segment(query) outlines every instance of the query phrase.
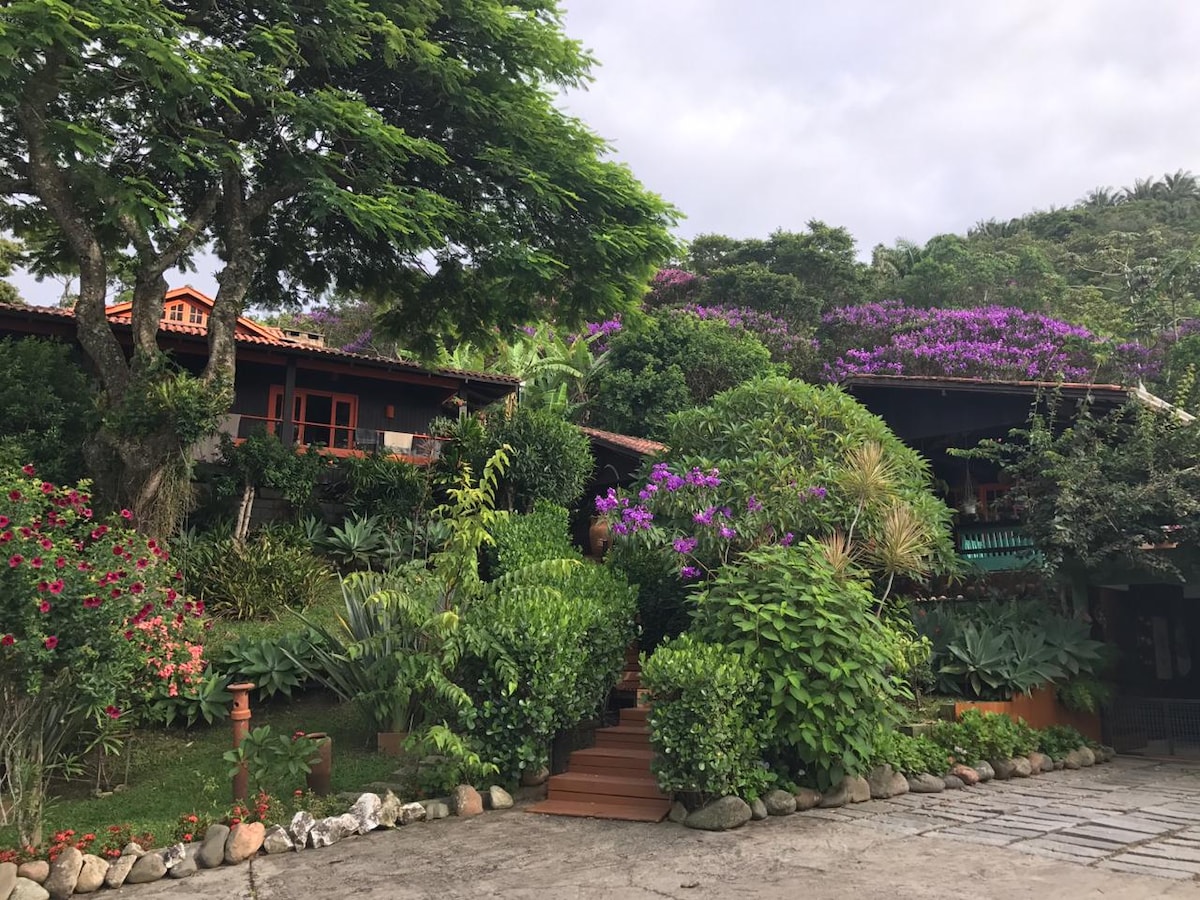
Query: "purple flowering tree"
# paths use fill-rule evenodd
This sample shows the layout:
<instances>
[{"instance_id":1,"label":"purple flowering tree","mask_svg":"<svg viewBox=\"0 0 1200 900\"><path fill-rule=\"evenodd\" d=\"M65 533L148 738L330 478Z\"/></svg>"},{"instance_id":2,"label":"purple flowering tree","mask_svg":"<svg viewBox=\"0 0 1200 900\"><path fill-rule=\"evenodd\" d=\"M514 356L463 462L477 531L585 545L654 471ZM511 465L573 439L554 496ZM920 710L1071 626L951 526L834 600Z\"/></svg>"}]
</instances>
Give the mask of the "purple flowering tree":
<instances>
[{"instance_id":1,"label":"purple flowering tree","mask_svg":"<svg viewBox=\"0 0 1200 900\"><path fill-rule=\"evenodd\" d=\"M1103 341L1087 329L1036 313L1000 306L960 309L916 308L896 299L832 310L824 316L818 332L825 380L836 382L855 374L882 374L971 377L1002 380L1072 381L1077 382L1112 381L1127 383L1153 379L1157 370L1147 349L1139 344Z\"/></svg>"}]
</instances>

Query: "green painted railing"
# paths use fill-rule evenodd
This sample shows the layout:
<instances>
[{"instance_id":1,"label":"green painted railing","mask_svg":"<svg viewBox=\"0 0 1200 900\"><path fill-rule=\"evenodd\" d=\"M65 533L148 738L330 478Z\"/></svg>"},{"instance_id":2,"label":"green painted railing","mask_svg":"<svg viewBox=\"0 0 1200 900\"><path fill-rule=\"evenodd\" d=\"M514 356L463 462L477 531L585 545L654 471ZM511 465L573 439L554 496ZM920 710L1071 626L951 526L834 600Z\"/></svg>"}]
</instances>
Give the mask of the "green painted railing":
<instances>
[{"instance_id":1,"label":"green painted railing","mask_svg":"<svg viewBox=\"0 0 1200 900\"><path fill-rule=\"evenodd\" d=\"M1030 567L1039 563L1042 558L1020 525L1008 523L978 523L960 525L957 531L958 553L962 558L987 571L1011 571Z\"/></svg>"}]
</instances>

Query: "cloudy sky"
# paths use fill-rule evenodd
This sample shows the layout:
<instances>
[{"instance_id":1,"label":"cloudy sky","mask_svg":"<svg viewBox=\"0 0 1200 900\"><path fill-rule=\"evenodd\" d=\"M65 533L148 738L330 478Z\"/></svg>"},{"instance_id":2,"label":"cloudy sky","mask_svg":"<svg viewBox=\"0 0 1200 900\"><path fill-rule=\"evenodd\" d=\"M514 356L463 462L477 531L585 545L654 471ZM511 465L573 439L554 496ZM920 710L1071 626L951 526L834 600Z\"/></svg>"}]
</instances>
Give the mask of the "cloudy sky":
<instances>
[{"instance_id":1,"label":"cloudy sky","mask_svg":"<svg viewBox=\"0 0 1200 900\"><path fill-rule=\"evenodd\" d=\"M566 96L566 106L608 140L640 178L683 211L682 237L713 231L739 237L763 236L776 227L799 230L813 217L852 230L865 257L873 245L902 237L922 242L937 233L963 230L982 218L1008 218L1036 208L1071 203L1097 185L1119 186L1181 168L1200 172L1200 118L1193 109L1200 92L1200 3L1177 0L908 0L566 0L568 30L601 62L589 91ZM55 289L23 279L20 286L29 299L48 300ZM203 273L171 278L213 290L212 278Z\"/></svg>"}]
</instances>

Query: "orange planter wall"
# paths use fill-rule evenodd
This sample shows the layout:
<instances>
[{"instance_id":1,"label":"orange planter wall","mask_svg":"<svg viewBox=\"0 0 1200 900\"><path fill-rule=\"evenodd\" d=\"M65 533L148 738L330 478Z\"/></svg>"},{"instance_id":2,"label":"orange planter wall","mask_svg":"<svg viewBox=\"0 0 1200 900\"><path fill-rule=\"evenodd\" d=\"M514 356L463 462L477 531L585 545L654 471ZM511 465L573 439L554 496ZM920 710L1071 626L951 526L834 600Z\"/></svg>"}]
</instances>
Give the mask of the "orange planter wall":
<instances>
[{"instance_id":1,"label":"orange planter wall","mask_svg":"<svg viewBox=\"0 0 1200 900\"><path fill-rule=\"evenodd\" d=\"M981 712L1005 714L1015 721L1022 719L1031 726L1041 729L1054 725L1070 725L1087 737L1097 741L1101 740L1100 720L1097 715L1071 711L1059 704L1053 688L1037 688L1028 695L1018 694L1010 701L964 701L955 703L955 717L959 717L966 709L976 709Z\"/></svg>"}]
</instances>

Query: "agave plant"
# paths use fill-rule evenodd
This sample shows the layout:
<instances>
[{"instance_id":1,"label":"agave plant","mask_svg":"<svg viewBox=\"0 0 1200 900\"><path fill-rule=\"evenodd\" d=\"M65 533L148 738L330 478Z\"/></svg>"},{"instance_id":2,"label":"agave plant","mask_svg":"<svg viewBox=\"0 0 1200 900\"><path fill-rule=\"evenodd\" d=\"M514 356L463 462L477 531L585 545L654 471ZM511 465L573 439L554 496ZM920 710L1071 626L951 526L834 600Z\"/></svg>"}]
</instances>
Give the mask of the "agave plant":
<instances>
[{"instance_id":1,"label":"agave plant","mask_svg":"<svg viewBox=\"0 0 1200 900\"><path fill-rule=\"evenodd\" d=\"M341 526L332 528L330 534L323 541L323 545L328 555L345 568L369 568L384 545L384 534L381 524L377 518L372 516L354 516L345 520Z\"/></svg>"}]
</instances>

